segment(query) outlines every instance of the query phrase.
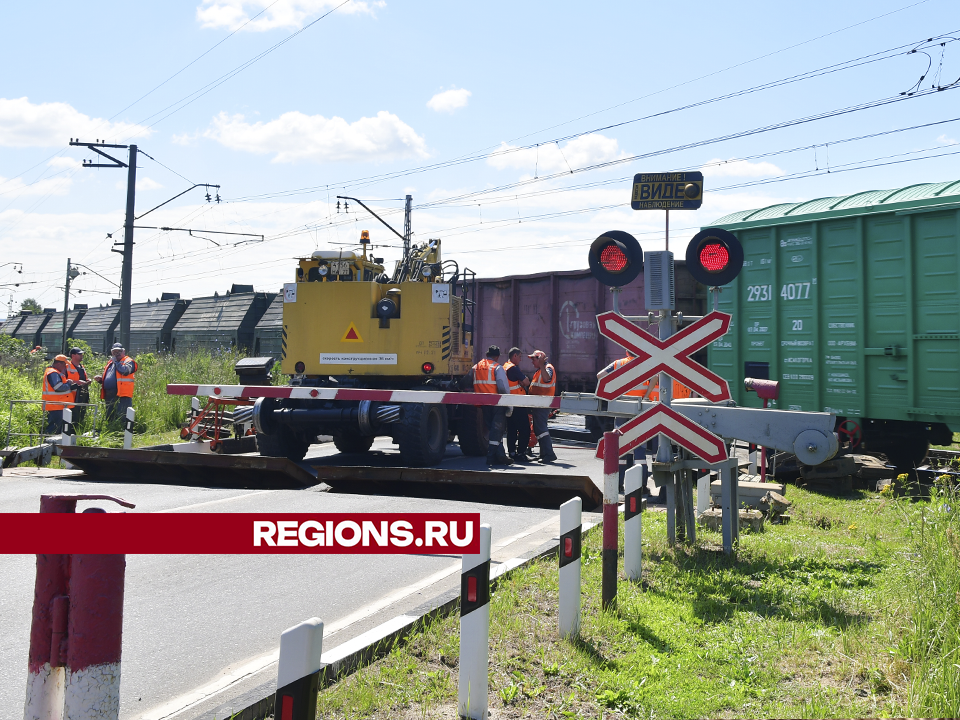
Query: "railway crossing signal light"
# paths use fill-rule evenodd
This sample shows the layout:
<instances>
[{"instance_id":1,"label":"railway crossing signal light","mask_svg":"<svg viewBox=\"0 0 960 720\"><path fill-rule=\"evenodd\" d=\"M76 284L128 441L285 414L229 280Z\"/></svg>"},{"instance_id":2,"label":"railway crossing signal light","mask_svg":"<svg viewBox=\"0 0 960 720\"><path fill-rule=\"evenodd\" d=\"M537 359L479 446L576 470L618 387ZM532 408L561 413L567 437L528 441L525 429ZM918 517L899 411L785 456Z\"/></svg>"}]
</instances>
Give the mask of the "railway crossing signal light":
<instances>
[{"instance_id":1,"label":"railway crossing signal light","mask_svg":"<svg viewBox=\"0 0 960 720\"><path fill-rule=\"evenodd\" d=\"M731 232L718 228L704 228L691 239L686 252L686 267L697 282L709 286L719 286L728 284L736 278L743 266L743 249L738 239Z\"/></svg>"},{"instance_id":2,"label":"railway crossing signal light","mask_svg":"<svg viewBox=\"0 0 960 720\"><path fill-rule=\"evenodd\" d=\"M592 275L603 284L614 287L621 287L628 284L638 277L643 269L643 254L640 244L632 235L622 231L609 231L600 236L592 243L589 253L589 264Z\"/></svg>"}]
</instances>

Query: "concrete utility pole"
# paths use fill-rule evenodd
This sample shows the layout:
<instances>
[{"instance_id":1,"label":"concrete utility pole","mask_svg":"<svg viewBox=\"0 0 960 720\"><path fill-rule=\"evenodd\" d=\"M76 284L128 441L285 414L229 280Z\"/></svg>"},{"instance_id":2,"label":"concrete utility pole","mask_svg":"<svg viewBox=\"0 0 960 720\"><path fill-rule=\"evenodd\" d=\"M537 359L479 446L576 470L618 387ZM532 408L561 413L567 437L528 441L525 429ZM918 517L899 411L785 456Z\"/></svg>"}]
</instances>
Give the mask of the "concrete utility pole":
<instances>
[{"instance_id":1,"label":"concrete utility pole","mask_svg":"<svg viewBox=\"0 0 960 720\"><path fill-rule=\"evenodd\" d=\"M404 261L409 257L412 231L412 220L411 216L412 210L412 195L405 195L405 207L404 230Z\"/></svg>"},{"instance_id":2,"label":"concrete utility pole","mask_svg":"<svg viewBox=\"0 0 960 720\"><path fill-rule=\"evenodd\" d=\"M136 163L138 149L136 145L120 145L100 142L82 142L71 137L69 145L86 147L113 162L109 163L95 163L85 160L82 167L99 168L119 168L126 167L128 171L128 178L123 250L112 248L111 251L122 254L120 326L120 342L127 348L130 344L130 328L132 277L133 235L135 217L134 212L135 202ZM129 163L124 163L98 148L129 149Z\"/></svg>"},{"instance_id":3,"label":"concrete utility pole","mask_svg":"<svg viewBox=\"0 0 960 720\"><path fill-rule=\"evenodd\" d=\"M79 270L71 265L71 259L68 257L66 274L64 304L62 332L61 347L61 354L66 354L67 350L67 325L70 287L72 279L76 277L80 274Z\"/></svg>"},{"instance_id":4,"label":"concrete utility pole","mask_svg":"<svg viewBox=\"0 0 960 720\"><path fill-rule=\"evenodd\" d=\"M128 180L122 256L121 287L120 332L120 342L126 348L130 347L130 337L132 282L133 236L135 216L135 193L136 173L137 145L133 144L129 146Z\"/></svg>"}]
</instances>

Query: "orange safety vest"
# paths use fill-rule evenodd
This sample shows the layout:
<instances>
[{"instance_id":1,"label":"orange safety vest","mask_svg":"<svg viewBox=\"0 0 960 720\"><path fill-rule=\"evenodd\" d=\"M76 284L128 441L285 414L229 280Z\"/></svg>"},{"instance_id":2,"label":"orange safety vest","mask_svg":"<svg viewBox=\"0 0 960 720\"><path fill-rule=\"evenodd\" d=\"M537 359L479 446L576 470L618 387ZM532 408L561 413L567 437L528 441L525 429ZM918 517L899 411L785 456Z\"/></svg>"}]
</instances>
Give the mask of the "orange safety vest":
<instances>
[{"instance_id":1,"label":"orange safety vest","mask_svg":"<svg viewBox=\"0 0 960 720\"><path fill-rule=\"evenodd\" d=\"M55 373L60 374L59 371L52 367L48 367L44 373L42 388L43 411L46 412L63 410L67 405L61 401L74 399L74 393L71 391L64 391L58 392L54 390L49 378L50 374Z\"/></svg>"},{"instance_id":2,"label":"orange safety vest","mask_svg":"<svg viewBox=\"0 0 960 720\"><path fill-rule=\"evenodd\" d=\"M80 381L81 379L78 369L71 362L67 362L67 370L66 374L68 379L75 381ZM71 391L71 400L76 401L76 388ZM67 407L73 408L74 406L72 403L67 405ZM85 367L84 370L86 372Z\"/></svg>"},{"instance_id":3,"label":"orange safety vest","mask_svg":"<svg viewBox=\"0 0 960 720\"><path fill-rule=\"evenodd\" d=\"M485 393L498 394L495 372L500 363L489 359L483 359L473 367L474 376L473 391L479 393Z\"/></svg>"},{"instance_id":4,"label":"orange safety vest","mask_svg":"<svg viewBox=\"0 0 960 720\"><path fill-rule=\"evenodd\" d=\"M652 402L659 401L659 388L655 386L645 398L644 393L652 380L648 379L638 387L624 394L625 396L634 397L643 397L644 399ZM689 398L691 395L691 390L674 379L673 384L673 399L680 399ZM618 369L635 358L627 357L618 360L614 362L614 370Z\"/></svg>"},{"instance_id":5,"label":"orange safety vest","mask_svg":"<svg viewBox=\"0 0 960 720\"><path fill-rule=\"evenodd\" d=\"M519 382L510 381L509 376L507 376L508 385L510 394L526 394L526 392ZM505 372L506 372L516 365L508 360L503 366Z\"/></svg>"},{"instance_id":6,"label":"orange safety vest","mask_svg":"<svg viewBox=\"0 0 960 720\"><path fill-rule=\"evenodd\" d=\"M130 375L124 376L118 372L116 373L117 385L117 397L133 397L134 387L135 383L134 376L138 369L137 362L128 356L124 356L120 361L122 365L128 361L133 363L133 371ZM101 383L100 398L105 399L105 390L103 384ZM105 366L102 374L104 377L110 364L109 362Z\"/></svg>"},{"instance_id":7,"label":"orange safety vest","mask_svg":"<svg viewBox=\"0 0 960 720\"><path fill-rule=\"evenodd\" d=\"M537 370L532 379L529 389L531 395L555 396L555 391L557 376L555 369L549 362L546 367L550 369L552 373L550 379L541 381L541 370Z\"/></svg>"}]
</instances>

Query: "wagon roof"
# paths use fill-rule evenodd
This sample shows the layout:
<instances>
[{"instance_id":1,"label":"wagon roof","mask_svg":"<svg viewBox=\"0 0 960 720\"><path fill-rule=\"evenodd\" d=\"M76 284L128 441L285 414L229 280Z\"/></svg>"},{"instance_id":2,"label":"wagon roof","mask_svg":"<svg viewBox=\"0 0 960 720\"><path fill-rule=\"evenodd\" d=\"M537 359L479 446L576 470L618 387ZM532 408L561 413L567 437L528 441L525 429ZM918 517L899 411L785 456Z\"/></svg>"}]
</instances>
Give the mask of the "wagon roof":
<instances>
[{"instance_id":1,"label":"wagon roof","mask_svg":"<svg viewBox=\"0 0 960 720\"><path fill-rule=\"evenodd\" d=\"M281 291L274 299L256 326L259 329L278 328L282 325L283 309L283 294Z\"/></svg>"},{"instance_id":2,"label":"wagon roof","mask_svg":"<svg viewBox=\"0 0 960 720\"><path fill-rule=\"evenodd\" d=\"M805 221L834 217L927 208L935 209L939 206L951 206L960 203L960 180L943 182L919 184L888 190L871 190L844 196L827 197L796 203L777 204L761 208L741 211L724 216L713 222L713 226L745 228L757 225L782 224L798 221L801 217Z\"/></svg>"}]
</instances>

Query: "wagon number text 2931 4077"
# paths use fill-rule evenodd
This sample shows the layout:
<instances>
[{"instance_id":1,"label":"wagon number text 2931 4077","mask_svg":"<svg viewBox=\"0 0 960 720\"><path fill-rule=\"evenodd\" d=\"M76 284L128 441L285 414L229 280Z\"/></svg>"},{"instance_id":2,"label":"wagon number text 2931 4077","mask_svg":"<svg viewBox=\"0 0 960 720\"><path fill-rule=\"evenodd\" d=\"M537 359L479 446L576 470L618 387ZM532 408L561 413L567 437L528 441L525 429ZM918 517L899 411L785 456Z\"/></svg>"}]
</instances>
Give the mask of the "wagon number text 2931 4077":
<instances>
[{"instance_id":1,"label":"wagon number text 2931 4077","mask_svg":"<svg viewBox=\"0 0 960 720\"><path fill-rule=\"evenodd\" d=\"M783 285L779 295L785 300L804 300L810 298L811 282L803 282L801 283L788 283ZM769 301L772 300L772 287L769 285L751 285L747 287L748 291L748 295L747 302Z\"/></svg>"}]
</instances>

